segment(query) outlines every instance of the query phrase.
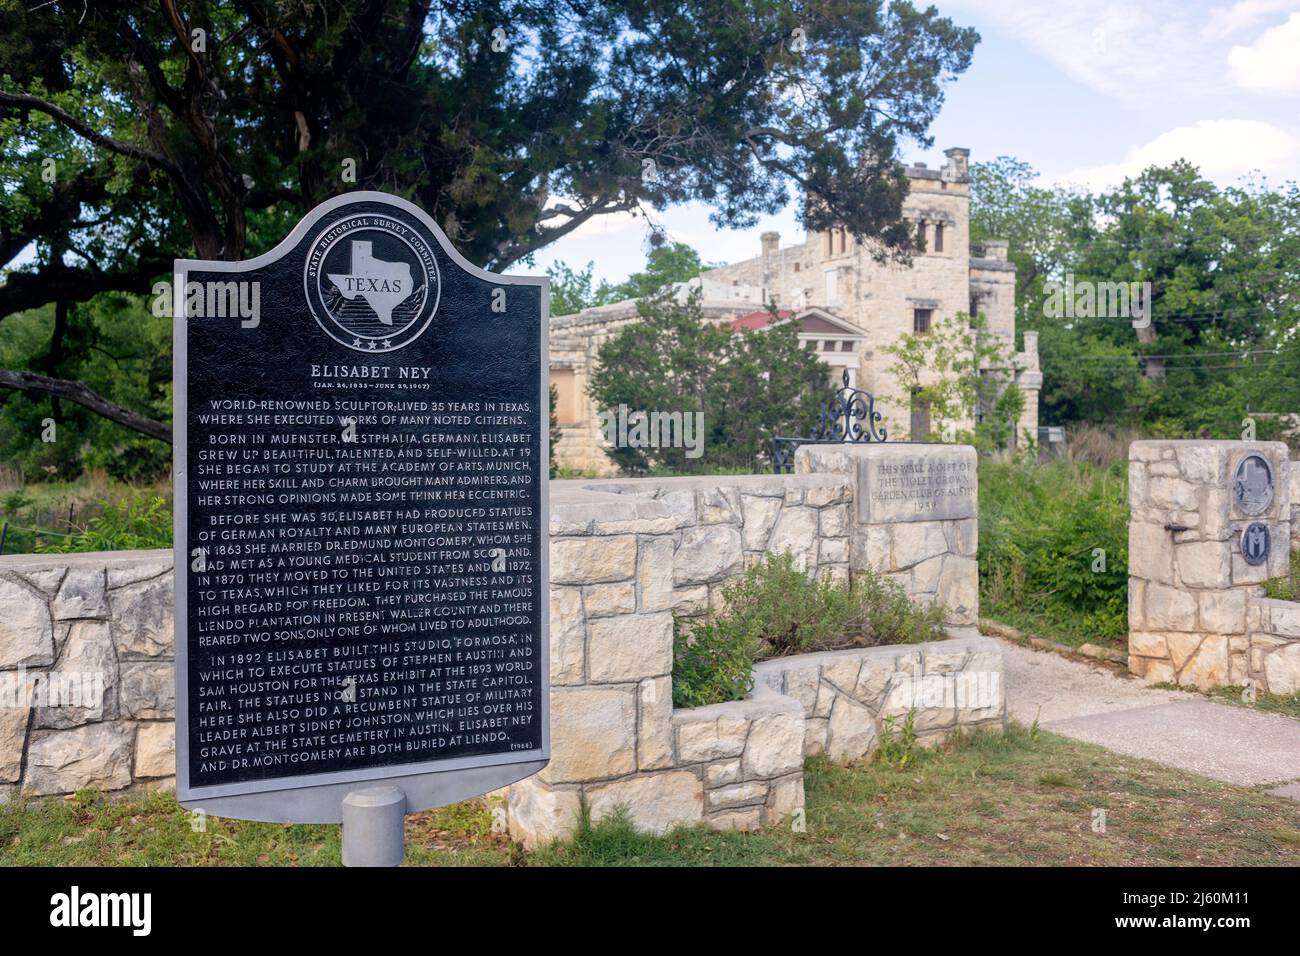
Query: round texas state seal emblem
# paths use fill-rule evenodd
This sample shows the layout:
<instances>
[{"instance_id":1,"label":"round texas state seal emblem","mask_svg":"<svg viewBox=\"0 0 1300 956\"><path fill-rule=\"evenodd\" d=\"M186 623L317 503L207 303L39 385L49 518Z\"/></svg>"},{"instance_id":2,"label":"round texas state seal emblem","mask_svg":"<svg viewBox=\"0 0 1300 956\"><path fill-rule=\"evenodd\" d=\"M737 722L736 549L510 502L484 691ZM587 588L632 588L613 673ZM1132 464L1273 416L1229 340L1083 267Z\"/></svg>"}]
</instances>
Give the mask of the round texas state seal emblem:
<instances>
[{"instance_id":1,"label":"round texas state seal emblem","mask_svg":"<svg viewBox=\"0 0 1300 956\"><path fill-rule=\"evenodd\" d=\"M329 226L308 246L304 277L307 304L318 325L334 340L355 351L378 353L394 351L412 343L427 329L437 309L440 292L440 277L432 246L420 231L394 213L352 213Z\"/></svg>"}]
</instances>

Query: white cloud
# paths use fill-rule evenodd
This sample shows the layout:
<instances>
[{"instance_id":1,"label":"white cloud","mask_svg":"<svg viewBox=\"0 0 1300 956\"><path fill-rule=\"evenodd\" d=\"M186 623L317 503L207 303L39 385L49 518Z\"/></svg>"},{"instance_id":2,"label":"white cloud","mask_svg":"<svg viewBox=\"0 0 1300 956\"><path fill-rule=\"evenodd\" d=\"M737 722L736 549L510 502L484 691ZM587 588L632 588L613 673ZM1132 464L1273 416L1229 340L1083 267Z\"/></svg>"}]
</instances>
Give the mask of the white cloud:
<instances>
[{"instance_id":1,"label":"white cloud","mask_svg":"<svg viewBox=\"0 0 1300 956\"><path fill-rule=\"evenodd\" d=\"M1153 0L1139 7L1128 0L1078 0L1069 4L1053 3L1032 4L1019 0L951 0L943 9L966 8L969 18L988 19L1056 66L1062 73L1093 90L1131 104L1144 104L1174 86L1184 95L1213 88L1217 77L1206 74L1205 65L1211 40L1201 36L1204 14L1180 0Z\"/></svg>"},{"instance_id":2,"label":"white cloud","mask_svg":"<svg viewBox=\"0 0 1300 956\"><path fill-rule=\"evenodd\" d=\"M624 232L636 226L645 227L645 219L634 215L630 212L615 212L595 216L580 225L566 235L577 238L601 237ZM548 204L548 209L560 205L576 208L580 205L567 197L559 197ZM566 220L562 217L545 223L549 226L562 225Z\"/></svg>"},{"instance_id":3,"label":"white cloud","mask_svg":"<svg viewBox=\"0 0 1300 956\"><path fill-rule=\"evenodd\" d=\"M1277 13L1294 11L1299 5L1296 0L1241 0L1229 7L1218 7L1211 9L1208 22L1202 31L1202 36L1208 40L1230 36L1257 25Z\"/></svg>"},{"instance_id":4,"label":"white cloud","mask_svg":"<svg viewBox=\"0 0 1300 956\"><path fill-rule=\"evenodd\" d=\"M1197 166L1203 175L1220 183L1231 182L1256 169L1262 173L1291 172L1300 154L1296 136L1277 126L1262 121L1228 119L1224 120L1203 120L1191 125L1172 129L1141 145L1130 148L1119 162L1075 169L1054 178L1059 183L1086 186L1095 190L1111 187L1153 165L1167 165L1178 159L1185 159Z\"/></svg>"},{"instance_id":5,"label":"white cloud","mask_svg":"<svg viewBox=\"0 0 1300 956\"><path fill-rule=\"evenodd\" d=\"M558 260L579 269L592 261L595 279L621 283L629 274L645 268L650 227L644 217L623 213L591 219L562 239L538 251L532 273L539 274ZM783 246L802 241L804 232L797 223L793 204L774 216L763 216L754 227L747 229L719 229L708 219L711 209L707 204L692 202L654 213L653 220L663 230L668 241L686 243L698 251L703 261L710 263L739 261L759 255L761 233L770 230L780 231Z\"/></svg>"},{"instance_id":6,"label":"white cloud","mask_svg":"<svg viewBox=\"0 0 1300 956\"><path fill-rule=\"evenodd\" d=\"M1293 13L1285 23L1266 30L1249 46L1233 46L1228 54L1228 65L1234 82L1243 89L1268 93L1300 93L1300 13Z\"/></svg>"}]
</instances>

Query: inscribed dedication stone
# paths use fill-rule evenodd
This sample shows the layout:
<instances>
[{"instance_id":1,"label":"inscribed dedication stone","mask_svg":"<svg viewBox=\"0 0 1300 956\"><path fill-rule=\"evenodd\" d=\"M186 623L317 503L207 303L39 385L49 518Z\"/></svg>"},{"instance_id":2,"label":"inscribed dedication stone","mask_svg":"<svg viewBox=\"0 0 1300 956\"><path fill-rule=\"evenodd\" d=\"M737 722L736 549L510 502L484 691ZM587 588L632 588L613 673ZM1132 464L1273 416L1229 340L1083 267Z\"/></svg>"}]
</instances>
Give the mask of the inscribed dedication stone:
<instances>
[{"instance_id":1,"label":"inscribed dedication stone","mask_svg":"<svg viewBox=\"0 0 1300 956\"><path fill-rule=\"evenodd\" d=\"M437 774L441 800L502 785L536 770L547 756L547 417L545 280L493 275L469 265L418 207L382 193L351 193L316 207L272 253L241 263L178 261L176 268L176 378L178 790L182 800L261 794L258 819L328 819L334 810L276 810L275 791L294 790L294 801L312 801L301 788L330 786L329 802L355 781L405 780L409 811L441 801L431 790L420 798L418 774ZM446 786L451 771L474 776L460 788Z\"/></svg>"},{"instance_id":2,"label":"inscribed dedication stone","mask_svg":"<svg viewBox=\"0 0 1300 956\"><path fill-rule=\"evenodd\" d=\"M864 523L882 523L959 519L976 517L976 456L973 448L965 446L911 444L875 445L859 459L858 498L859 520Z\"/></svg>"}]
</instances>

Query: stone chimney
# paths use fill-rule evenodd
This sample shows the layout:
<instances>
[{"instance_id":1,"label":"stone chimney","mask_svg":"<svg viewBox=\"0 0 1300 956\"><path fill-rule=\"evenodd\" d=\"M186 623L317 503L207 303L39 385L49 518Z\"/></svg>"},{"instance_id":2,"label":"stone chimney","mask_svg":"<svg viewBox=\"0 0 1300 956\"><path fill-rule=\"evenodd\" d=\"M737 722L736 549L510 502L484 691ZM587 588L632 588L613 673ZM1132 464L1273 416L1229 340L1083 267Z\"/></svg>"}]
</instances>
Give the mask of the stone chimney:
<instances>
[{"instance_id":1,"label":"stone chimney","mask_svg":"<svg viewBox=\"0 0 1300 956\"><path fill-rule=\"evenodd\" d=\"M767 231L760 235L763 284L765 288L771 287L777 270L777 260L780 236L779 232L773 231Z\"/></svg>"},{"instance_id":2,"label":"stone chimney","mask_svg":"<svg viewBox=\"0 0 1300 956\"><path fill-rule=\"evenodd\" d=\"M1023 334L1023 352L1025 356L1025 368L1037 370L1039 366L1038 347L1038 332L1026 330Z\"/></svg>"},{"instance_id":3,"label":"stone chimney","mask_svg":"<svg viewBox=\"0 0 1300 956\"><path fill-rule=\"evenodd\" d=\"M942 179L947 182L962 183L969 183L969 158L970 150L966 148L955 147L945 150L944 155L948 159L942 169Z\"/></svg>"},{"instance_id":4,"label":"stone chimney","mask_svg":"<svg viewBox=\"0 0 1300 956\"><path fill-rule=\"evenodd\" d=\"M984 258L1001 261L1007 261L1009 244L1008 240L992 240L984 240Z\"/></svg>"}]
</instances>

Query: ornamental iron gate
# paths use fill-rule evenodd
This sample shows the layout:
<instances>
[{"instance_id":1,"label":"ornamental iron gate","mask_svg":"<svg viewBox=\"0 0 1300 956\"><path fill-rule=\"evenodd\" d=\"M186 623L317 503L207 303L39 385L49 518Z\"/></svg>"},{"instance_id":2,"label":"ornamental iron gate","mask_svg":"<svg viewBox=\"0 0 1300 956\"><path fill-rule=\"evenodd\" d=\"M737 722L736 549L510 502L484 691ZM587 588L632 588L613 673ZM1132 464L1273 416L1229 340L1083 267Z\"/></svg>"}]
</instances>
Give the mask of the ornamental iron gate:
<instances>
[{"instance_id":1,"label":"ornamental iron gate","mask_svg":"<svg viewBox=\"0 0 1300 956\"><path fill-rule=\"evenodd\" d=\"M801 437L774 436L773 441L773 473L778 474L793 472L795 450L806 444L829 444L886 442L888 432L878 425L883 416L875 409L874 395L850 385L850 373L846 367L842 378L843 386L821 405L816 435Z\"/></svg>"}]
</instances>

